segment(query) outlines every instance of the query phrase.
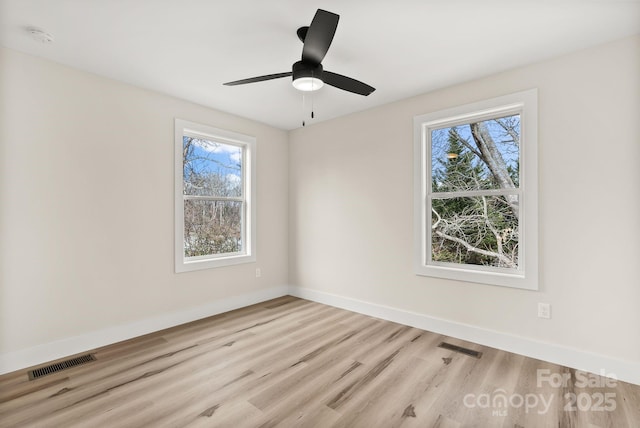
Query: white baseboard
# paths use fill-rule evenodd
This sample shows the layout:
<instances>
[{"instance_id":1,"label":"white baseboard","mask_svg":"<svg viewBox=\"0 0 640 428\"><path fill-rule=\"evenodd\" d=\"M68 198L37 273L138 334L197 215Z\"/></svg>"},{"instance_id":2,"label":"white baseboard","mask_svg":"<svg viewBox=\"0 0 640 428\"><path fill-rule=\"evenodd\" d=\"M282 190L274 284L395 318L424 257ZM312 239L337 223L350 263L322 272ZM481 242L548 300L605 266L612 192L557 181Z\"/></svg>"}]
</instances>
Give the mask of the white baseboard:
<instances>
[{"instance_id":1,"label":"white baseboard","mask_svg":"<svg viewBox=\"0 0 640 428\"><path fill-rule=\"evenodd\" d=\"M219 300L208 304L139 321L130 324L107 328L78 336L63 339L22 350L0 354L0 374L7 373L87 351L114 343L243 307L286 295L290 295L437 333L515 353L592 373L614 375L619 380L640 385L640 363L587 352L563 346L433 317L413 312L319 291L305 288L281 286Z\"/></svg>"},{"instance_id":2,"label":"white baseboard","mask_svg":"<svg viewBox=\"0 0 640 428\"><path fill-rule=\"evenodd\" d=\"M289 294L293 296L383 319L429 331L499 349L537 359L596 374L605 374L623 381L640 385L640 362L622 360L607 356L587 352L564 346L482 328L476 326L460 323L386 306L306 288L290 287Z\"/></svg>"},{"instance_id":3,"label":"white baseboard","mask_svg":"<svg viewBox=\"0 0 640 428\"><path fill-rule=\"evenodd\" d=\"M151 318L145 319L132 323L104 329L35 346L31 348L0 354L0 374L11 372L91 350L97 348L186 323L279 297L289 294L289 287L281 286L218 300L204 305Z\"/></svg>"}]
</instances>

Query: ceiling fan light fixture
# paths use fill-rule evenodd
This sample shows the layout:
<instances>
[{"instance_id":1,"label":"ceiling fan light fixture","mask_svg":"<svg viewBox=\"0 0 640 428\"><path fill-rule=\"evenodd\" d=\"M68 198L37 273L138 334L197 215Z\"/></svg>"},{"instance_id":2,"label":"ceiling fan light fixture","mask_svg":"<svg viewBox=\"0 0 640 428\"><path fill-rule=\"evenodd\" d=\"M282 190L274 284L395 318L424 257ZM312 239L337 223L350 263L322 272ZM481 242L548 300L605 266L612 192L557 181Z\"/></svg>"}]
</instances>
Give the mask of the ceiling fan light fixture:
<instances>
[{"instance_id":1,"label":"ceiling fan light fixture","mask_svg":"<svg viewBox=\"0 0 640 428\"><path fill-rule=\"evenodd\" d=\"M299 77L292 81L293 86L297 89L301 91L309 92L310 91L314 91L318 90L324 86L324 82L321 79L313 77Z\"/></svg>"},{"instance_id":2,"label":"ceiling fan light fixture","mask_svg":"<svg viewBox=\"0 0 640 428\"><path fill-rule=\"evenodd\" d=\"M293 79L292 83L295 89L306 92L315 91L321 88L324 84L324 82L321 78L323 74L323 69L321 64L312 64L302 61L298 61L293 65L292 74Z\"/></svg>"}]
</instances>

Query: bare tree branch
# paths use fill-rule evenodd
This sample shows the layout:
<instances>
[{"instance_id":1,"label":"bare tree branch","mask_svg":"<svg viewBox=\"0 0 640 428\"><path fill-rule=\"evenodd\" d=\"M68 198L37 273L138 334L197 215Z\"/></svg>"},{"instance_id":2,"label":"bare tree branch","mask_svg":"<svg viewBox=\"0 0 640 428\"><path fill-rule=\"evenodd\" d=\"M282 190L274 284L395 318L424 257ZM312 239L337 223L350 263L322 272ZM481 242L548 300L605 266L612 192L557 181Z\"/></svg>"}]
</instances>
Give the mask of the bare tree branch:
<instances>
[{"instance_id":1,"label":"bare tree branch","mask_svg":"<svg viewBox=\"0 0 640 428\"><path fill-rule=\"evenodd\" d=\"M483 159L483 157L481 153L469 142L465 139L461 137L455 128L452 128L451 131L460 143L464 145L464 146L478 157L478 158Z\"/></svg>"},{"instance_id":2,"label":"bare tree branch","mask_svg":"<svg viewBox=\"0 0 640 428\"><path fill-rule=\"evenodd\" d=\"M520 135L517 133L512 124L507 123L507 121L501 118L498 119L494 119L494 121L502 127L507 134L511 137L513 142L517 144L519 144Z\"/></svg>"},{"instance_id":3,"label":"bare tree branch","mask_svg":"<svg viewBox=\"0 0 640 428\"><path fill-rule=\"evenodd\" d=\"M457 243L463 246L469 251L486 256L493 257L499 259L502 263L508 267L513 268L517 267L515 263L505 255L501 254L491 251L481 249L473 246L467 242L462 239L452 236L446 234L440 231L435 230L435 234L440 237Z\"/></svg>"},{"instance_id":4,"label":"bare tree branch","mask_svg":"<svg viewBox=\"0 0 640 428\"><path fill-rule=\"evenodd\" d=\"M432 225L432 229L434 229L435 230L438 226L442 219L440 215L438 214L436 210L432 208L432 212L438 217L438 219L435 224Z\"/></svg>"}]
</instances>

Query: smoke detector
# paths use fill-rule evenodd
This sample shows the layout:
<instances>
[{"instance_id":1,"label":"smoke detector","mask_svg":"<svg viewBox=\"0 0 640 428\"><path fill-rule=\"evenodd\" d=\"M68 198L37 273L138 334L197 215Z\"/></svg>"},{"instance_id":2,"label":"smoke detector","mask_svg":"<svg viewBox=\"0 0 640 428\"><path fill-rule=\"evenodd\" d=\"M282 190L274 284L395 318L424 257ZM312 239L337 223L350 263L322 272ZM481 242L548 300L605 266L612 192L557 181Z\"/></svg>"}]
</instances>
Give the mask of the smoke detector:
<instances>
[{"instance_id":1,"label":"smoke detector","mask_svg":"<svg viewBox=\"0 0 640 428\"><path fill-rule=\"evenodd\" d=\"M31 38L43 44L49 44L53 43L54 39L53 35L42 30L34 27L30 27L25 30L30 34Z\"/></svg>"}]
</instances>

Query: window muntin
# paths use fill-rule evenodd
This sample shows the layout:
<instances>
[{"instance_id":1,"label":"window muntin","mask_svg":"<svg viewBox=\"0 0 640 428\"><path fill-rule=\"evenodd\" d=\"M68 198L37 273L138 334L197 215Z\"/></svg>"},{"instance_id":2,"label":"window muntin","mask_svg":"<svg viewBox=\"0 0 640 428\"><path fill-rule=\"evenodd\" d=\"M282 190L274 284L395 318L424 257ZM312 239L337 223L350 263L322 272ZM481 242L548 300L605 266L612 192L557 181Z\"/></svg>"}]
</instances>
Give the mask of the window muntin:
<instances>
[{"instance_id":1,"label":"window muntin","mask_svg":"<svg viewBox=\"0 0 640 428\"><path fill-rule=\"evenodd\" d=\"M255 205L252 197L255 175L255 138L177 119L176 120L176 270L178 272L256 261L253 248L255 244Z\"/></svg>"},{"instance_id":2,"label":"window muntin","mask_svg":"<svg viewBox=\"0 0 640 428\"><path fill-rule=\"evenodd\" d=\"M536 145L537 93L533 90L420 116L414 119L416 152L415 202L416 206L416 274L531 289L537 289L537 166Z\"/></svg>"}]
</instances>

